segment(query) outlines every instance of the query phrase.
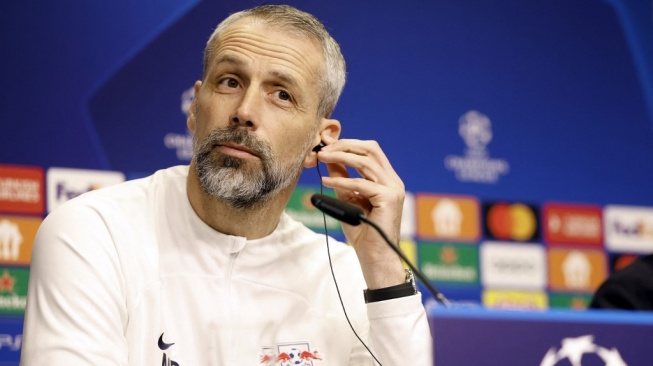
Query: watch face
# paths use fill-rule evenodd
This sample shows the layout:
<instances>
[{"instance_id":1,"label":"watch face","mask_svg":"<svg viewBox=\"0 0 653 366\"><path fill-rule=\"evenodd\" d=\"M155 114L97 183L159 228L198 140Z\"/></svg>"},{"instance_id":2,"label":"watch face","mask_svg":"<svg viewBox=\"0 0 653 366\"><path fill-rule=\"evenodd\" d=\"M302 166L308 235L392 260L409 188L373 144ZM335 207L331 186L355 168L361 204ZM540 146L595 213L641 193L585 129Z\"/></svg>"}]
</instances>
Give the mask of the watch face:
<instances>
[{"instance_id":1,"label":"watch face","mask_svg":"<svg viewBox=\"0 0 653 366\"><path fill-rule=\"evenodd\" d=\"M414 277L413 272L409 269L407 269L405 270L406 274L406 282L414 282Z\"/></svg>"},{"instance_id":2,"label":"watch face","mask_svg":"<svg viewBox=\"0 0 653 366\"><path fill-rule=\"evenodd\" d=\"M410 269L406 269L406 283L411 283L415 292L416 293L417 293L417 289L416 284L413 273Z\"/></svg>"}]
</instances>

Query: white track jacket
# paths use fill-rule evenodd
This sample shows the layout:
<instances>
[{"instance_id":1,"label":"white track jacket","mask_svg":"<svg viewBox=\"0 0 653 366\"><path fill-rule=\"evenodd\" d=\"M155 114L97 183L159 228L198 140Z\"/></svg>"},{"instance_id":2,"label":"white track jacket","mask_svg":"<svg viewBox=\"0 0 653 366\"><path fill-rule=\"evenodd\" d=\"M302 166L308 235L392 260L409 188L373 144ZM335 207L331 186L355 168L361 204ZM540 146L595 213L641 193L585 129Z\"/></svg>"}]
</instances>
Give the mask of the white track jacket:
<instances>
[{"instance_id":1,"label":"white track jacket","mask_svg":"<svg viewBox=\"0 0 653 366\"><path fill-rule=\"evenodd\" d=\"M350 329L340 304L329 266L324 235L313 232L284 214L275 231L265 238L253 240L223 234L212 229L197 217L189 203L186 192L187 167L181 166L159 171L150 177L87 193L62 205L45 219L36 237L33 253L21 361L21 365L131 365L135 366L276 365L371 365L375 362ZM432 344L428 322L419 295L367 304L363 300L364 280L353 248L330 238L330 247L334 270L347 313L355 330L383 365L432 365Z\"/></svg>"}]
</instances>

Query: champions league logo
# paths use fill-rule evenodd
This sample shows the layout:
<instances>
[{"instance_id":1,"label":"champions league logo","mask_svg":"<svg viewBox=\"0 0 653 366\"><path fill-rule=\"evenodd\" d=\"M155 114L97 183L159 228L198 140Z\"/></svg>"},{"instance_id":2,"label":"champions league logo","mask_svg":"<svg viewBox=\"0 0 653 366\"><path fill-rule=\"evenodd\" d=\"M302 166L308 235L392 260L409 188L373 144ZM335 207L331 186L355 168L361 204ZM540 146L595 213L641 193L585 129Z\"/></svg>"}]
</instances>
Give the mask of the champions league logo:
<instances>
[{"instance_id":1,"label":"champions league logo","mask_svg":"<svg viewBox=\"0 0 653 366\"><path fill-rule=\"evenodd\" d=\"M556 350L555 346L548 350L539 366L583 366L588 365L591 363L583 363L583 361L592 362L591 365L615 366L627 366L616 348L608 349L595 344L593 335L585 335L574 338L564 338L561 342L561 348Z\"/></svg>"},{"instance_id":2,"label":"champions league logo","mask_svg":"<svg viewBox=\"0 0 653 366\"><path fill-rule=\"evenodd\" d=\"M485 148L488 145L492 138L492 134L490 121L488 117L475 111L469 111L459 119L459 133L468 148L467 153L469 155L485 156L486 154Z\"/></svg>"},{"instance_id":3,"label":"champions league logo","mask_svg":"<svg viewBox=\"0 0 653 366\"><path fill-rule=\"evenodd\" d=\"M188 162L192 159L193 152L192 139L191 133L181 134L172 132L166 134L163 139L164 145L167 149L176 151L176 156L179 161ZM183 91L181 95L181 112L187 117L194 98L194 88L192 87Z\"/></svg>"},{"instance_id":4,"label":"champions league logo","mask_svg":"<svg viewBox=\"0 0 653 366\"><path fill-rule=\"evenodd\" d=\"M446 157L444 162L447 169L455 172L458 180L462 182L493 183L498 182L499 176L508 173L509 169L509 165L505 160L489 158L489 154L486 148L493 136L492 132L490 119L486 116L472 109L459 118L459 133L467 147L464 156L450 155Z\"/></svg>"}]
</instances>

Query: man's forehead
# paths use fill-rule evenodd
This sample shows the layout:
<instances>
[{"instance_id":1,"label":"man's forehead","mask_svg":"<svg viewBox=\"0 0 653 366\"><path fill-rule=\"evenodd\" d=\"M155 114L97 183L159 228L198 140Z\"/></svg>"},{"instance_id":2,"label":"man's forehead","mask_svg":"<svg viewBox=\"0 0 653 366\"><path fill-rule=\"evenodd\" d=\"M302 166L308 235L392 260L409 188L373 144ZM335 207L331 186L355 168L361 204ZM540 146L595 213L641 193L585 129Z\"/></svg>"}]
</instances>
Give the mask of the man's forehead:
<instances>
[{"instance_id":1,"label":"man's forehead","mask_svg":"<svg viewBox=\"0 0 653 366\"><path fill-rule=\"evenodd\" d=\"M305 52L305 48L311 48L310 55L318 55L321 61L323 51L320 42L316 39L308 35L308 32L302 32L287 25L280 24L252 17L247 17L233 22L220 33L216 37L216 39L212 41L219 45L228 40L235 35L251 34L252 36L257 35L263 40L271 44L281 43L289 47L291 42L297 48L303 48L303 50L294 50L297 52ZM280 38L284 38L287 40L280 43Z\"/></svg>"},{"instance_id":2,"label":"man's forehead","mask_svg":"<svg viewBox=\"0 0 653 366\"><path fill-rule=\"evenodd\" d=\"M321 53L321 49L320 42L306 32L294 28L290 25L250 16L235 21L229 24L216 35L216 39L210 41L216 41L220 42L226 38L231 34L239 32L261 33L273 40L279 37L286 37L298 42L310 44L314 47Z\"/></svg>"},{"instance_id":3,"label":"man's forehead","mask_svg":"<svg viewBox=\"0 0 653 366\"><path fill-rule=\"evenodd\" d=\"M292 74L296 73L301 77L311 80L318 76L323 63L322 50L318 46L317 42L305 36L301 36L283 29L278 26L264 23L250 21L246 19L237 21L222 32L215 41L217 46L213 53L210 63L214 66L222 63L237 66L246 67L255 57L262 57L272 65L271 74L282 79L296 78ZM296 82L298 80L285 80Z\"/></svg>"}]
</instances>

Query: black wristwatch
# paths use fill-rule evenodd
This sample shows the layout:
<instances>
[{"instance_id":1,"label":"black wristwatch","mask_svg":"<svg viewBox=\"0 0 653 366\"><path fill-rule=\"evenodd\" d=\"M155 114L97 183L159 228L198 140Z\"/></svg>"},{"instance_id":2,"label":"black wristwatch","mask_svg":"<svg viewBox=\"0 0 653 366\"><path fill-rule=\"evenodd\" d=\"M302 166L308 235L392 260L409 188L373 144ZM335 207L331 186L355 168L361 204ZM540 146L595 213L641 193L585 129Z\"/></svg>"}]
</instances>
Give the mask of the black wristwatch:
<instances>
[{"instance_id":1,"label":"black wristwatch","mask_svg":"<svg viewBox=\"0 0 653 366\"><path fill-rule=\"evenodd\" d=\"M410 269L406 269L406 278L405 283L389 287L372 290L364 290L364 298L366 303L376 302L413 295L417 293L417 289L414 277L412 272Z\"/></svg>"}]
</instances>

